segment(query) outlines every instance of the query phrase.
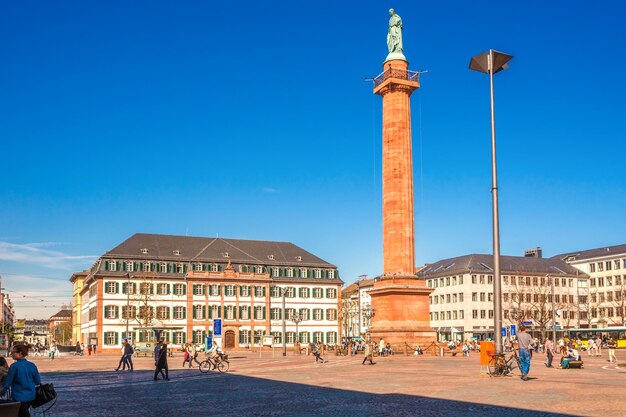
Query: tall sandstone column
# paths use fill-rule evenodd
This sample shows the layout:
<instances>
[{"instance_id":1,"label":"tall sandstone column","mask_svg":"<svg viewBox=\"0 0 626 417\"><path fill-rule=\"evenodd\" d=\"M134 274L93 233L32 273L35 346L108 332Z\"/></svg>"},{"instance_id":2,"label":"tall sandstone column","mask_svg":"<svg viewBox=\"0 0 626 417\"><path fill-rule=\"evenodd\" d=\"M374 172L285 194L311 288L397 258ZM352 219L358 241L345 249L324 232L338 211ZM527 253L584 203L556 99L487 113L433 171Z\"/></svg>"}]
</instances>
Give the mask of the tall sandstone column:
<instances>
[{"instance_id":1,"label":"tall sandstone column","mask_svg":"<svg viewBox=\"0 0 626 417\"><path fill-rule=\"evenodd\" d=\"M415 269L414 195L413 184L412 143L410 104L410 96L419 86L418 73L408 70L408 62L404 59L388 59L383 66L384 71L375 81L374 93L383 96L383 144L382 148L383 166L383 249L384 273L377 279L371 292L372 306L375 312L370 329L370 337L377 343L381 338L398 350L404 350L407 345L414 347L419 344L425 347L431 342L436 340L436 334L429 326L429 295L433 289L427 288L424 281L418 279Z\"/></svg>"}]
</instances>

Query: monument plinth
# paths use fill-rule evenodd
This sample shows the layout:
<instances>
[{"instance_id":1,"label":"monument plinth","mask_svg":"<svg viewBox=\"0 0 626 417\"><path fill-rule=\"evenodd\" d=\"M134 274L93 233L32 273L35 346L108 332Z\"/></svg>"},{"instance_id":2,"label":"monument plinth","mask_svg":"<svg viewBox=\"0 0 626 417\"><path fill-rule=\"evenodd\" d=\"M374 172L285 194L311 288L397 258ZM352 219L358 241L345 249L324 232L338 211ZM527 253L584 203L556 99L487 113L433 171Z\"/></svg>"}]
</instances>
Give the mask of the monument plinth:
<instances>
[{"instance_id":1,"label":"monument plinth","mask_svg":"<svg viewBox=\"0 0 626 417\"><path fill-rule=\"evenodd\" d=\"M369 332L372 339L376 341L382 338L397 349L403 349L406 343L412 346L429 343L436 340L436 332L429 327L429 294L434 290L425 286L425 282L415 275L415 258L414 203L410 101L411 94L420 87L418 72L409 70L402 48L402 20L391 8L388 38L389 55L383 65L383 73L374 79L374 93L383 97L383 144L382 148L383 168L383 242L384 274L378 277L370 294L375 312Z\"/></svg>"}]
</instances>

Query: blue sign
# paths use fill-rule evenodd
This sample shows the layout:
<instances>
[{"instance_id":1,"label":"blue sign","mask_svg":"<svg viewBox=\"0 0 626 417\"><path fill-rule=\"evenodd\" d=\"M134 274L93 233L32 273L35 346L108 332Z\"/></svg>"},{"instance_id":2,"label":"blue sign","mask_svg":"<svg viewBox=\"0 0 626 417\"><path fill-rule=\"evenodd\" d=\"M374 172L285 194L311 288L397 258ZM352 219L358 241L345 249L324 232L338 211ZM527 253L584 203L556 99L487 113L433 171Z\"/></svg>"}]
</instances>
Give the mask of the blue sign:
<instances>
[{"instance_id":1,"label":"blue sign","mask_svg":"<svg viewBox=\"0 0 626 417\"><path fill-rule=\"evenodd\" d=\"M502 336L505 337L507 336L507 331L506 327L502 327Z\"/></svg>"},{"instance_id":2,"label":"blue sign","mask_svg":"<svg viewBox=\"0 0 626 417\"><path fill-rule=\"evenodd\" d=\"M510 327L510 332L511 336L516 336L517 333L516 326L515 324L511 324Z\"/></svg>"},{"instance_id":3,"label":"blue sign","mask_svg":"<svg viewBox=\"0 0 626 417\"><path fill-rule=\"evenodd\" d=\"M213 322L213 336L221 336L222 334L222 319L214 319Z\"/></svg>"},{"instance_id":4,"label":"blue sign","mask_svg":"<svg viewBox=\"0 0 626 417\"><path fill-rule=\"evenodd\" d=\"M206 336L205 341L205 351L208 351L212 346L212 337L208 336Z\"/></svg>"},{"instance_id":5,"label":"blue sign","mask_svg":"<svg viewBox=\"0 0 626 417\"><path fill-rule=\"evenodd\" d=\"M533 325L533 322L531 321L524 321L523 324L526 325Z\"/></svg>"}]
</instances>

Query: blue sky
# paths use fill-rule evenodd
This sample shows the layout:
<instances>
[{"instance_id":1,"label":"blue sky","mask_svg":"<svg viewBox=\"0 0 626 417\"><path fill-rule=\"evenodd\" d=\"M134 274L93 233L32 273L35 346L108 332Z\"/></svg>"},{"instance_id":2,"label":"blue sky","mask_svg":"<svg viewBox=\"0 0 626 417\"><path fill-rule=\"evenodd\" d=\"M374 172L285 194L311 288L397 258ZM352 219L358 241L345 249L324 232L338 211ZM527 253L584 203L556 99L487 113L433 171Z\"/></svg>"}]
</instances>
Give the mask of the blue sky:
<instances>
[{"instance_id":1,"label":"blue sky","mask_svg":"<svg viewBox=\"0 0 626 417\"><path fill-rule=\"evenodd\" d=\"M509 70L496 75L496 89L502 254L519 255L527 248L542 246L546 255L626 242L624 166L626 151L626 82L624 6L616 0L593 4L581 1L497 3L381 1L228 2L46 2L5 2L0 13L0 83L2 178L0 182L0 271L3 286L16 301L18 317L47 317L71 297L70 274L88 267L97 257L136 232L290 241L337 265L344 280L350 283L363 273L374 276L382 272L381 179L381 100L364 79L379 74L386 54L387 9L393 6L404 21L404 50L412 69L430 71L422 77L422 88L412 96L416 221L416 261L423 264L468 253L491 253L491 197L488 77L468 70L469 57L491 48L515 55Z\"/></svg>"}]
</instances>

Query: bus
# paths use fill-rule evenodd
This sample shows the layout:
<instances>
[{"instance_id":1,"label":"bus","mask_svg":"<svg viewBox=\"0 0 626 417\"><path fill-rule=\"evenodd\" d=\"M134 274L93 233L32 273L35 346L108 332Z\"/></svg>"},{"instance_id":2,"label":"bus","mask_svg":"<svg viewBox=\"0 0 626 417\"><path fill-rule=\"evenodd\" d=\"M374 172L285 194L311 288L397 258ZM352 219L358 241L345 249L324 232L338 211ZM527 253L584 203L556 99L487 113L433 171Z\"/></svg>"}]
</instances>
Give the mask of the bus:
<instances>
[{"instance_id":1,"label":"bus","mask_svg":"<svg viewBox=\"0 0 626 417\"><path fill-rule=\"evenodd\" d=\"M580 328L568 329L567 333L569 338L572 339L580 338L582 346L587 350L588 339L591 337L596 335L602 338L611 336L616 342L618 348L626 348L626 327L608 327L604 328Z\"/></svg>"}]
</instances>

